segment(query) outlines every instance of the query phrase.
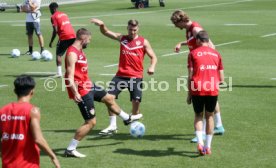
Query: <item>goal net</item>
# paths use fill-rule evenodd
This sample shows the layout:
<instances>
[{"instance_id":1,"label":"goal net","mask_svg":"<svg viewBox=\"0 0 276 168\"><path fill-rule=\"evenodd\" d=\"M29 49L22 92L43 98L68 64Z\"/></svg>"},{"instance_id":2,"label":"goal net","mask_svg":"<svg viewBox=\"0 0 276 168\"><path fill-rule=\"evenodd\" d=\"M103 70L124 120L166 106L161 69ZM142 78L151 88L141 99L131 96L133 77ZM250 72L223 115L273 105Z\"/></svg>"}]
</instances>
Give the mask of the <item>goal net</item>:
<instances>
[{"instance_id":1,"label":"goal net","mask_svg":"<svg viewBox=\"0 0 276 168\"><path fill-rule=\"evenodd\" d=\"M24 3L26 1L24 0L0 0L0 10L4 11L5 9L12 8L16 8L16 6ZM41 6L47 6L52 2L57 2L59 4L65 4L78 3L83 2L94 1L96 0L41 0Z\"/></svg>"}]
</instances>

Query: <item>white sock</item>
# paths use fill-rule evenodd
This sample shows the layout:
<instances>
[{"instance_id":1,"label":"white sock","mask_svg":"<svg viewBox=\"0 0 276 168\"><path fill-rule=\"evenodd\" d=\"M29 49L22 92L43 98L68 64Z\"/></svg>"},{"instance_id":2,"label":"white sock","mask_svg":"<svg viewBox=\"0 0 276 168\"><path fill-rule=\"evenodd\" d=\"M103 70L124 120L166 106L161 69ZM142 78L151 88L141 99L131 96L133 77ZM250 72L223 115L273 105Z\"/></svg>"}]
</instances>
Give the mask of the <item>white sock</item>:
<instances>
[{"instance_id":1,"label":"white sock","mask_svg":"<svg viewBox=\"0 0 276 168\"><path fill-rule=\"evenodd\" d=\"M128 120L129 118L129 114L125 113L122 109L119 115L119 117L123 119L124 120Z\"/></svg>"},{"instance_id":2,"label":"white sock","mask_svg":"<svg viewBox=\"0 0 276 168\"><path fill-rule=\"evenodd\" d=\"M58 75L61 75L62 77L62 66L57 66L57 71Z\"/></svg>"},{"instance_id":3,"label":"white sock","mask_svg":"<svg viewBox=\"0 0 276 168\"><path fill-rule=\"evenodd\" d=\"M203 137L203 132L201 131L196 131L196 136L198 140L198 143L204 146Z\"/></svg>"},{"instance_id":4,"label":"white sock","mask_svg":"<svg viewBox=\"0 0 276 168\"><path fill-rule=\"evenodd\" d=\"M110 122L110 126L116 128L117 128L117 124L116 119L117 118L116 115L111 115L113 116L109 116Z\"/></svg>"},{"instance_id":5,"label":"white sock","mask_svg":"<svg viewBox=\"0 0 276 168\"><path fill-rule=\"evenodd\" d=\"M79 141L74 139L72 139L68 147L67 146L67 150L75 150L77 148Z\"/></svg>"},{"instance_id":6,"label":"white sock","mask_svg":"<svg viewBox=\"0 0 276 168\"><path fill-rule=\"evenodd\" d=\"M202 134L205 135L206 135L206 119L204 117L203 122Z\"/></svg>"},{"instance_id":7,"label":"white sock","mask_svg":"<svg viewBox=\"0 0 276 168\"><path fill-rule=\"evenodd\" d=\"M222 113L218 112L215 114L215 127L221 127L222 125L221 115L220 114Z\"/></svg>"},{"instance_id":8,"label":"white sock","mask_svg":"<svg viewBox=\"0 0 276 168\"><path fill-rule=\"evenodd\" d=\"M204 146L211 149L211 144L213 135L208 135L210 134L206 135L206 146Z\"/></svg>"}]
</instances>

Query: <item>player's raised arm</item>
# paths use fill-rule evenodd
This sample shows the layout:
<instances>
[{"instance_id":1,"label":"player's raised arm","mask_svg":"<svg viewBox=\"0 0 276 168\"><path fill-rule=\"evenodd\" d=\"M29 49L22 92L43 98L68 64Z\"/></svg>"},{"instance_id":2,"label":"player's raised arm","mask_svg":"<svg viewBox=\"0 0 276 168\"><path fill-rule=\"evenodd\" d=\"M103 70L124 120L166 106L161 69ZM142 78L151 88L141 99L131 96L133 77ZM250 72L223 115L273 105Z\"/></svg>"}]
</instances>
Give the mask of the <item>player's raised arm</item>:
<instances>
[{"instance_id":1,"label":"player's raised arm","mask_svg":"<svg viewBox=\"0 0 276 168\"><path fill-rule=\"evenodd\" d=\"M147 42L149 41L145 39L144 44L145 49L147 54L150 58L151 60L151 64L148 69L147 73L150 75L153 75L155 71L155 67L157 63L157 58L149 42Z\"/></svg>"},{"instance_id":2,"label":"player's raised arm","mask_svg":"<svg viewBox=\"0 0 276 168\"><path fill-rule=\"evenodd\" d=\"M91 23L93 23L101 28L100 29L100 30L102 34L112 39L120 41L120 40L122 36L120 33L117 33L113 32L107 28L103 21L95 18L92 18L91 21Z\"/></svg>"}]
</instances>

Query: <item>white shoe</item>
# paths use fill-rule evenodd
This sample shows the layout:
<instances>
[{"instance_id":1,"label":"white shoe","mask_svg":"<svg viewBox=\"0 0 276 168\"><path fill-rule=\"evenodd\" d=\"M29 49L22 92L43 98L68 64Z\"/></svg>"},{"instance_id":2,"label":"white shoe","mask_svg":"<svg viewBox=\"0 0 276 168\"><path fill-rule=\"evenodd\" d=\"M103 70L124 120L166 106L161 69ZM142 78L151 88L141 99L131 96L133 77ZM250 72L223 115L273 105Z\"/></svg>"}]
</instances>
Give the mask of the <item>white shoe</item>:
<instances>
[{"instance_id":1,"label":"white shoe","mask_svg":"<svg viewBox=\"0 0 276 168\"><path fill-rule=\"evenodd\" d=\"M101 135L112 135L116 133L117 133L117 127L109 126L98 133Z\"/></svg>"},{"instance_id":2,"label":"white shoe","mask_svg":"<svg viewBox=\"0 0 276 168\"><path fill-rule=\"evenodd\" d=\"M142 114L139 114L135 115L130 115L129 118L130 119L124 120L124 124L126 125L130 125L129 124L142 118L144 116Z\"/></svg>"},{"instance_id":3,"label":"white shoe","mask_svg":"<svg viewBox=\"0 0 276 168\"><path fill-rule=\"evenodd\" d=\"M66 149L64 153L65 157L71 157L82 158L86 157L86 155L79 153L76 149L74 150L68 150Z\"/></svg>"}]
</instances>

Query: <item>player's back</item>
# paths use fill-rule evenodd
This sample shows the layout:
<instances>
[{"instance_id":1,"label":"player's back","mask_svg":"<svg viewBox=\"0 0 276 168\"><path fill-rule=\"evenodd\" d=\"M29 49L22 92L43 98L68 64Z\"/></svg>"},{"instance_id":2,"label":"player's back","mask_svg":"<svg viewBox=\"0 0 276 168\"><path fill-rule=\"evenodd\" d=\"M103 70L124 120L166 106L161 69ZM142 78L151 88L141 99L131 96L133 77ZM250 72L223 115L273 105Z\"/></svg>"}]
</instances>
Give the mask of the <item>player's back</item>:
<instances>
[{"instance_id":1,"label":"player's back","mask_svg":"<svg viewBox=\"0 0 276 168\"><path fill-rule=\"evenodd\" d=\"M2 142L1 140L2 148L2 167L5 168L28 168L26 167L39 168L39 147L35 144L34 139L32 133L30 129L30 113L33 106L29 103L23 103L14 102L9 104L8 104L0 109L0 117L1 115L0 127L2 134Z\"/></svg>"},{"instance_id":2,"label":"player's back","mask_svg":"<svg viewBox=\"0 0 276 168\"><path fill-rule=\"evenodd\" d=\"M76 37L75 32L67 15L67 14L64 13L59 11L57 11L51 16L53 26L57 26L58 30L57 32L59 36L60 40L66 40L71 39Z\"/></svg>"}]
</instances>

